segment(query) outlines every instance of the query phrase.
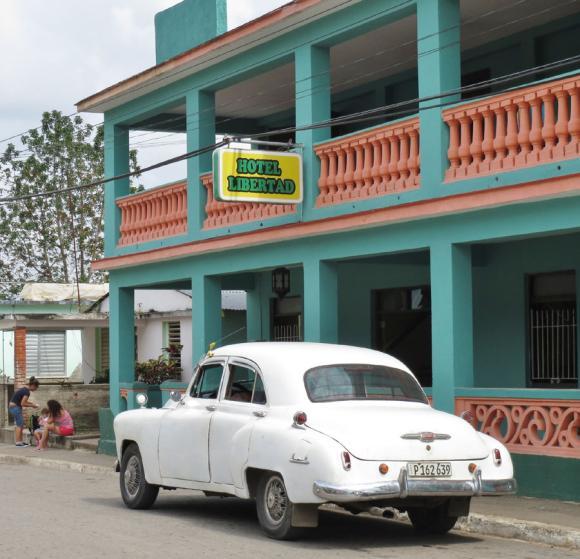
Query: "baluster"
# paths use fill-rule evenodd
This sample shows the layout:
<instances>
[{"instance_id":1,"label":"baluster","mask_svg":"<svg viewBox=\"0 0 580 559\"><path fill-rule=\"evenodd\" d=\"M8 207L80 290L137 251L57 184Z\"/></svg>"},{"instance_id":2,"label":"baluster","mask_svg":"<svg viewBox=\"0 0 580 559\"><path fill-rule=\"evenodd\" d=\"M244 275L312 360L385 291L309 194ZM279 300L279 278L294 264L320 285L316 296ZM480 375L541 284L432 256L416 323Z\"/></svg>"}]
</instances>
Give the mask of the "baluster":
<instances>
[{"instance_id":1,"label":"baluster","mask_svg":"<svg viewBox=\"0 0 580 559\"><path fill-rule=\"evenodd\" d=\"M522 166L527 165L528 155L531 151L530 134L530 108L529 103L522 98L518 98L517 103L518 108L519 130L517 139L520 150L520 152L516 157L516 166Z\"/></svg>"},{"instance_id":2,"label":"baluster","mask_svg":"<svg viewBox=\"0 0 580 559\"><path fill-rule=\"evenodd\" d=\"M497 104L493 104L492 108L495 114L496 124L495 138L494 139L493 145L495 153L495 157L491 165L491 170L499 170L503 168L503 164L507 153L506 144L506 116L505 109Z\"/></svg>"},{"instance_id":3,"label":"baluster","mask_svg":"<svg viewBox=\"0 0 580 559\"><path fill-rule=\"evenodd\" d=\"M484 120L484 139L482 143L482 147L484 155L484 159L480 165L481 172L489 172L491 168L491 163L494 156L493 142L494 136L494 126L493 111L488 107L483 108L482 112Z\"/></svg>"},{"instance_id":4,"label":"baluster","mask_svg":"<svg viewBox=\"0 0 580 559\"><path fill-rule=\"evenodd\" d=\"M353 198L361 198L361 191L364 184L363 178L364 162L362 140L360 140L354 145L355 152L353 156L355 160L354 165L354 172L353 177L355 190L352 195Z\"/></svg>"},{"instance_id":5,"label":"baluster","mask_svg":"<svg viewBox=\"0 0 580 559\"><path fill-rule=\"evenodd\" d=\"M565 152L566 156L576 156L580 151L580 91L576 84L572 84L568 90L571 98L570 105L570 118L568 130L570 135L570 141L566 148Z\"/></svg>"},{"instance_id":6,"label":"baluster","mask_svg":"<svg viewBox=\"0 0 580 559\"><path fill-rule=\"evenodd\" d=\"M371 172L372 180L372 184L369 190L369 196L373 197L377 196L381 182L381 143L377 136L372 140L373 152L373 164Z\"/></svg>"},{"instance_id":7,"label":"baluster","mask_svg":"<svg viewBox=\"0 0 580 559\"><path fill-rule=\"evenodd\" d=\"M329 173L327 183L328 192L326 198L322 202L325 204L331 204L339 199L337 195L338 188L337 185L337 169L338 159L336 151L332 148L327 151L329 159Z\"/></svg>"},{"instance_id":8,"label":"baluster","mask_svg":"<svg viewBox=\"0 0 580 559\"><path fill-rule=\"evenodd\" d=\"M397 167L399 174L399 179L396 186L397 190L406 188L409 175L408 167L409 149L409 137L407 132L403 129L399 129L397 135L399 137L400 145L400 158Z\"/></svg>"},{"instance_id":9,"label":"baluster","mask_svg":"<svg viewBox=\"0 0 580 559\"><path fill-rule=\"evenodd\" d=\"M517 105L509 101L505 109L507 113L507 126L506 139L507 155L503 165L504 168L513 168L515 165L515 159L518 153L518 146L517 113L518 110Z\"/></svg>"},{"instance_id":10,"label":"baluster","mask_svg":"<svg viewBox=\"0 0 580 559\"><path fill-rule=\"evenodd\" d=\"M361 197L366 198L370 196L370 189L373 183L372 175L373 167L373 147L372 142L367 138L363 140L362 148L364 152L363 163L363 169L362 173L363 183L361 191Z\"/></svg>"},{"instance_id":11,"label":"baluster","mask_svg":"<svg viewBox=\"0 0 580 559\"><path fill-rule=\"evenodd\" d=\"M419 185L419 133L416 127L414 127L409 131L410 143L410 153L408 161L409 177L408 185L412 187Z\"/></svg>"},{"instance_id":12,"label":"baluster","mask_svg":"<svg viewBox=\"0 0 580 559\"><path fill-rule=\"evenodd\" d=\"M470 127L471 123L471 118L464 113L459 117L460 127L460 143L458 153L460 160L460 166L457 172L457 176L467 176L467 171L471 161L470 149L471 139L471 131Z\"/></svg>"},{"instance_id":13,"label":"baluster","mask_svg":"<svg viewBox=\"0 0 580 559\"><path fill-rule=\"evenodd\" d=\"M389 171L390 149L390 143L385 133L380 134L381 152L381 161L380 170L381 182L378 190L379 194L383 194L387 192L390 179Z\"/></svg>"},{"instance_id":14,"label":"baluster","mask_svg":"<svg viewBox=\"0 0 580 559\"><path fill-rule=\"evenodd\" d=\"M353 146L349 144L345 144L346 156L346 170L344 176L344 180L346 187L345 191L342 194L342 199L349 199L353 196L354 190L354 180L355 158L355 152Z\"/></svg>"},{"instance_id":15,"label":"baluster","mask_svg":"<svg viewBox=\"0 0 580 559\"><path fill-rule=\"evenodd\" d=\"M558 141L556 146L553 151L554 157L562 158L565 156L566 150L569 140L569 132L568 130L569 122L568 101L569 97L568 92L563 89L560 89L555 92L558 107L557 112L557 121L555 127L555 131Z\"/></svg>"},{"instance_id":16,"label":"baluster","mask_svg":"<svg viewBox=\"0 0 580 559\"><path fill-rule=\"evenodd\" d=\"M320 176L318 182L319 193L317 197L317 204L319 207L321 201L326 199L328 195L328 187L327 185L329 169L329 158L327 154L324 150L319 150L317 154L320 160Z\"/></svg>"},{"instance_id":17,"label":"baluster","mask_svg":"<svg viewBox=\"0 0 580 559\"><path fill-rule=\"evenodd\" d=\"M453 114L447 122L449 129L449 147L447 153L449 162L449 166L446 172L446 179L453 179L457 176L457 172L460 164L459 153L460 133L459 122Z\"/></svg>"},{"instance_id":18,"label":"baluster","mask_svg":"<svg viewBox=\"0 0 580 559\"><path fill-rule=\"evenodd\" d=\"M131 234L131 243L134 244L137 240L139 227L141 226L142 220L142 216L141 205L140 201L134 201L134 209L135 215L134 222Z\"/></svg>"},{"instance_id":19,"label":"baluster","mask_svg":"<svg viewBox=\"0 0 580 559\"><path fill-rule=\"evenodd\" d=\"M346 158L346 153L342 145L336 146L336 150L338 161L336 179L337 190L335 197L337 201L343 200L343 193L345 189L345 180Z\"/></svg>"},{"instance_id":20,"label":"baluster","mask_svg":"<svg viewBox=\"0 0 580 559\"><path fill-rule=\"evenodd\" d=\"M398 166L399 158L399 138L395 136L394 132L391 131L389 137L388 137L390 149L390 155L388 168L390 177L390 180L387 186L387 190L390 191L394 190L397 182L399 178Z\"/></svg>"},{"instance_id":21,"label":"baluster","mask_svg":"<svg viewBox=\"0 0 580 559\"><path fill-rule=\"evenodd\" d=\"M470 152L471 162L466 173L471 176L479 174L480 165L483 159L483 151L482 147L483 139L483 116L475 109L471 111L472 129L472 139L470 147Z\"/></svg>"},{"instance_id":22,"label":"baluster","mask_svg":"<svg viewBox=\"0 0 580 559\"><path fill-rule=\"evenodd\" d=\"M544 124L541 131L544 142L544 147L540 155L540 161L550 161L552 158L552 152L555 146L556 141L555 124L555 109L554 105L555 97L551 92L547 91L541 95L544 111Z\"/></svg>"},{"instance_id":23,"label":"baluster","mask_svg":"<svg viewBox=\"0 0 580 559\"><path fill-rule=\"evenodd\" d=\"M538 163L543 144L542 133L541 100L534 95L529 101L531 108L531 120L530 141L532 145L532 150L529 155L528 159L529 163Z\"/></svg>"}]
</instances>

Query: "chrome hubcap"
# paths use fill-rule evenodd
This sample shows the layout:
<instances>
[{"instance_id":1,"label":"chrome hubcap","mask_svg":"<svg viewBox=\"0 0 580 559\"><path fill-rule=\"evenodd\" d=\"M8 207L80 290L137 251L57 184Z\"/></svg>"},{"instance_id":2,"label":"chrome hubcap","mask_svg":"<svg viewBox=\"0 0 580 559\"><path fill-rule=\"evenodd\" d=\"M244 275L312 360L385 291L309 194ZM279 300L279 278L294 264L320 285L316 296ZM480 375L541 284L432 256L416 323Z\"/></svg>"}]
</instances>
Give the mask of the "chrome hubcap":
<instances>
[{"instance_id":1,"label":"chrome hubcap","mask_svg":"<svg viewBox=\"0 0 580 559\"><path fill-rule=\"evenodd\" d=\"M130 497L135 497L139 489L141 482L141 470L139 461L136 456L132 456L129 460L126 467L124 475L124 480L125 488Z\"/></svg>"},{"instance_id":2,"label":"chrome hubcap","mask_svg":"<svg viewBox=\"0 0 580 559\"><path fill-rule=\"evenodd\" d=\"M270 520L275 524L280 524L284 519L288 505L288 499L285 487L281 479L274 477L269 480L269 481L266 487L265 496L266 511Z\"/></svg>"}]
</instances>

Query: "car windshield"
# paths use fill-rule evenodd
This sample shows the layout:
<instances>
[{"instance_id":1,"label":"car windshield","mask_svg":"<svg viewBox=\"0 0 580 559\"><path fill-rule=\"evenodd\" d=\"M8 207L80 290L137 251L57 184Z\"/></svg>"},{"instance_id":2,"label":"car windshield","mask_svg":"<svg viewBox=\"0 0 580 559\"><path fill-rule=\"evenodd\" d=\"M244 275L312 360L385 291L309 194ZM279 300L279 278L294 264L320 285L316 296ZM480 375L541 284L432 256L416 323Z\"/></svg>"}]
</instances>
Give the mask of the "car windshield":
<instances>
[{"instance_id":1,"label":"car windshield","mask_svg":"<svg viewBox=\"0 0 580 559\"><path fill-rule=\"evenodd\" d=\"M377 400L408 401L428 403L425 395L417 381L408 373L399 369L385 366L362 364L339 364L316 367L305 373L305 384L308 396L312 402L325 402L347 400Z\"/></svg>"}]
</instances>

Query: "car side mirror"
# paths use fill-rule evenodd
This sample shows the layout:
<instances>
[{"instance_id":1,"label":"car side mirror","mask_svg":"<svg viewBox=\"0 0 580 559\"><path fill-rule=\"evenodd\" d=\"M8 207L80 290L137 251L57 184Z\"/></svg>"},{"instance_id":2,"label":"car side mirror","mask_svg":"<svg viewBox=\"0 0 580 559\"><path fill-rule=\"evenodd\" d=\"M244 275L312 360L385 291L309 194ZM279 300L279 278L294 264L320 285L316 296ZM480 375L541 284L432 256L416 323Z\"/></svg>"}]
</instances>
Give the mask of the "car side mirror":
<instances>
[{"instance_id":1,"label":"car side mirror","mask_svg":"<svg viewBox=\"0 0 580 559\"><path fill-rule=\"evenodd\" d=\"M182 397L181 393L178 391L174 390L170 392L170 398L172 401L177 403L181 401Z\"/></svg>"}]
</instances>

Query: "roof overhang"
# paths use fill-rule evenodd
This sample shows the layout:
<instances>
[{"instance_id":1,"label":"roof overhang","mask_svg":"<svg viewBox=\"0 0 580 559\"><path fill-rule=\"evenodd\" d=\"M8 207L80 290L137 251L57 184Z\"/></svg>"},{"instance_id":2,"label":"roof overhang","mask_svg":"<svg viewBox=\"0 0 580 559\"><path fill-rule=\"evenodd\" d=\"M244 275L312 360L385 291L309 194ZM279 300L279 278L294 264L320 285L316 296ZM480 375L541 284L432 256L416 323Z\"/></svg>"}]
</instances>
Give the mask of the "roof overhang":
<instances>
[{"instance_id":1,"label":"roof overhang","mask_svg":"<svg viewBox=\"0 0 580 559\"><path fill-rule=\"evenodd\" d=\"M363 0L295 0L283 6L156 66L150 68L80 101L76 105L78 112L102 113L111 110L167 85L176 82L267 42L274 36L290 33L300 27L348 6L356 4Z\"/></svg>"}]
</instances>

